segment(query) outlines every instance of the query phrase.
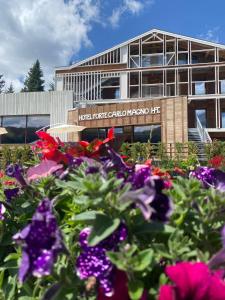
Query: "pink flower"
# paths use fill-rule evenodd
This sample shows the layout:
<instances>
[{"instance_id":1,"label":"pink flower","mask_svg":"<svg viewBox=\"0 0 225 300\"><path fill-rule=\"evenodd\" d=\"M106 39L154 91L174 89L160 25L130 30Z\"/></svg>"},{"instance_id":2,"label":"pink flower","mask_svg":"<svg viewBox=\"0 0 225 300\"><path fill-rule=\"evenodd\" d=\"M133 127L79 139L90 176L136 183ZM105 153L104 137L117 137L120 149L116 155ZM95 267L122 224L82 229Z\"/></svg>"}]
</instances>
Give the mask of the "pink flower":
<instances>
[{"instance_id":1,"label":"pink flower","mask_svg":"<svg viewBox=\"0 0 225 300\"><path fill-rule=\"evenodd\" d=\"M225 284L221 277L221 273L217 272L215 273L211 272L206 264L202 263L196 263L182 262L174 266L170 266L166 268L166 273L170 280L174 282L174 285L166 285L162 286L160 290L160 294L158 300L225 300Z\"/></svg>"},{"instance_id":2,"label":"pink flower","mask_svg":"<svg viewBox=\"0 0 225 300\"><path fill-rule=\"evenodd\" d=\"M40 178L46 177L52 174L58 170L63 168L63 166L62 164L58 164L54 161L50 160L43 160L40 164L35 166L28 169L27 174L27 178L29 182Z\"/></svg>"}]
</instances>

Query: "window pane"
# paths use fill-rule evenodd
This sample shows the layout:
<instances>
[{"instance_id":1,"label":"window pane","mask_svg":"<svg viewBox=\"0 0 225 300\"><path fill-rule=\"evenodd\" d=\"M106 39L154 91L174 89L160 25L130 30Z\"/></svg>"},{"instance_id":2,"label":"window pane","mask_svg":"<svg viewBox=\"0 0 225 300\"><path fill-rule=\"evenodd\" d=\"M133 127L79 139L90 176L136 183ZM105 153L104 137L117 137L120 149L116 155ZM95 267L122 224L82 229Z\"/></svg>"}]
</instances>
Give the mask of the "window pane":
<instances>
[{"instance_id":1,"label":"window pane","mask_svg":"<svg viewBox=\"0 0 225 300\"><path fill-rule=\"evenodd\" d=\"M158 97L163 96L163 86L161 85L159 86L143 86L142 89L142 96L145 97Z\"/></svg>"},{"instance_id":2,"label":"window pane","mask_svg":"<svg viewBox=\"0 0 225 300\"><path fill-rule=\"evenodd\" d=\"M130 75L130 85L139 85L139 73L137 72L131 72Z\"/></svg>"},{"instance_id":3,"label":"window pane","mask_svg":"<svg viewBox=\"0 0 225 300\"><path fill-rule=\"evenodd\" d=\"M101 93L101 98L104 99L119 99L120 97L120 88L102 88Z\"/></svg>"},{"instance_id":4,"label":"window pane","mask_svg":"<svg viewBox=\"0 0 225 300\"><path fill-rule=\"evenodd\" d=\"M223 81L220 81L220 92L221 94L225 94L225 80L221 80Z\"/></svg>"},{"instance_id":5,"label":"window pane","mask_svg":"<svg viewBox=\"0 0 225 300\"><path fill-rule=\"evenodd\" d=\"M101 139L105 139L106 137L106 129L104 128L99 128L98 131L98 138Z\"/></svg>"},{"instance_id":6,"label":"window pane","mask_svg":"<svg viewBox=\"0 0 225 300\"><path fill-rule=\"evenodd\" d=\"M134 86L130 87L130 98L139 98L139 87L137 86Z\"/></svg>"},{"instance_id":7,"label":"window pane","mask_svg":"<svg viewBox=\"0 0 225 300\"><path fill-rule=\"evenodd\" d=\"M46 127L50 125L50 116L48 115L37 115L35 116L28 116L27 119L27 143L30 143L38 139L38 138L35 132L38 130L43 129L41 128Z\"/></svg>"},{"instance_id":8,"label":"window pane","mask_svg":"<svg viewBox=\"0 0 225 300\"><path fill-rule=\"evenodd\" d=\"M130 55L139 55L139 45L130 45Z\"/></svg>"},{"instance_id":9,"label":"window pane","mask_svg":"<svg viewBox=\"0 0 225 300\"><path fill-rule=\"evenodd\" d=\"M118 77L115 77L111 78L102 78L101 84L103 87L106 86L120 86L120 78Z\"/></svg>"},{"instance_id":10,"label":"window pane","mask_svg":"<svg viewBox=\"0 0 225 300\"><path fill-rule=\"evenodd\" d=\"M166 95L169 96L175 96L175 85L173 84L169 84L167 85L166 86Z\"/></svg>"},{"instance_id":11,"label":"window pane","mask_svg":"<svg viewBox=\"0 0 225 300\"><path fill-rule=\"evenodd\" d=\"M86 130L82 131L81 135L81 139L85 141L92 142L93 140L98 138L98 129L84 129Z\"/></svg>"},{"instance_id":12,"label":"window pane","mask_svg":"<svg viewBox=\"0 0 225 300\"><path fill-rule=\"evenodd\" d=\"M225 112L222 112L221 115L221 120L222 124L221 124L223 129L224 127L225 129Z\"/></svg>"},{"instance_id":13,"label":"window pane","mask_svg":"<svg viewBox=\"0 0 225 300\"><path fill-rule=\"evenodd\" d=\"M135 68L140 67L139 57L134 57L130 58L130 68Z\"/></svg>"},{"instance_id":14,"label":"window pane","mask_svg":"<svg viewBox=\"0 0 225 300\"><path fill-rule=\"evenodd\" d=\"M182 54L178 54L178 63L179 65L183 65L188 64L188 54L186 53L180 53Z\"/></svg>"},{"instance_id":15,"label":"window pane","mask_svg":"<svg viewBox=\"0 0 225 300\"><path fill-rule=\"evenodd\" d=\"M161 126L159 125L151 125L149 126L135 126L134 129L134 142L148 142L149 140L153 143L157 143L161 141Z\"/></svg>"},{"instance_id":16,"label":"window pane","mask_svg":"<svg viewBox=\"0 0 225 300\"><path fill-rule=\"evenodd\" d=\"M25 143L25 136L26 120L26 116L13 116L11 117L3 117L3 127L5 127L8 132L7 134L3 135L2 135L1 139L2 143L10 143L8 144L15 143Z\"/></svg>"},{"instance_id":17,"label":"window pane","mask_svg":"<svg viewBox=\"0 0 225 300\"><path fill-rule=\"evenodd\" d=\"M196 118L198 118L202 126L202 127L206 128L207 126L206 111L205 109L200 109L195 111L196 115Z\"/></svg>"},{"instance_id":18,"label":"window pane","mask_svg":"<svg viewBox=\"0 0 225 300\"><path fill-rule=\"evenodd\" d=\"M207 52L198 52L192 53L192 64L205 63L214 62L215 60L215 54L213 50L213 52L209 52L209 51Z\"/></svg>"},{"instance_id":19,"label":"window pane","mask_svg":"<svg viewBox=\"0 0 225 300\"><path fill-rule=\"evenodd\" d=\"M152 84L163 83L163 71L154 71L150 72L146 71L148 72L143 72L142 75L142 83L145 84Z\"/></svg>"}]
</instances>

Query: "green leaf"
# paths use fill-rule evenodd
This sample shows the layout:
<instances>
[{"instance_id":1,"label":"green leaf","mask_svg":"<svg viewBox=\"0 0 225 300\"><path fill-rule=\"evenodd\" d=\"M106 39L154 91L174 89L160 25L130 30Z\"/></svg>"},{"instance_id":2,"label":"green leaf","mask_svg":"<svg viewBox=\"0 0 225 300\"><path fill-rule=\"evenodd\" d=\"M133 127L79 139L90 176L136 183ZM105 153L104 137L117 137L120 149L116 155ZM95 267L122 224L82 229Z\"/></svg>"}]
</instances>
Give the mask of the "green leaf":
<instances>
[{"instance_id":1,"label":"green leaf","mask_svg":"<svg viewBox=\"0 0 225 300\"><path fill-rule=\"evenodd\" d=\"M95 246L100 242L106 238L114 232L118 227L120 223L120 219L116 218L117 219L112 219L107 216L103 214L96 214L96 218L93 225L91 233L89 237L88 242L90 246Z\"/></svg>"},{"instance_id":2,"label":"green leaf","mask_svg":"<svg viewBox=\"0 0 225 300\"><path fill-rule=\"evenodd\" d=\"M20 254L18 253L10 253L6 258L5 256L4 262L6 262L12 260L16 260L20 258Z\"/></svg>"},{"instance_id":3,"label":"green leaf","mask_svg":"<svg viewBox=\"0 0 225 300\"><path fill-rule=\"evenodd\" d=\"M86 211L86 212L76 215L72 218L72 220L77 221L88 221L95 220L96 218L96 214L98 214L98 212L96 211Z\"/></svg>"},{"instance_id":4,"label":"green leaf","mask_svg":"<svg viewBox=\"0 0 225 300\"><path fill-rule=\"evenodd\" d=\"M149 223L144 223L140 225L136 226L136 228L134 228L136 234L151 233L163 233L170 234L174 232L175 230L175 228L169 225L164 224L162 223L153 222Z\"/></svg>"},{"instance_id":5,"label":"green leaf","mask_svg":"<svg viewBox=\"0 0 225 300\"><path fill-rule=\"evenodd\" d=\"M126 271L126 261L124 259L123 255L119 252L107 252L107 255L112 263L119 269L125 271Z\"/></svg>"},{"instance_id":6,"label":"green leaf","mask_svg":"<svg viewBox=\"0 0 225 300\"><path fill-rule=\"evenodd\" d=\"M130 280L128 284L128 289L130 298L133 300L139 300L141 297L143 293L144 289L144 285L142 281L138 280Z\"/></svg>"},{"instance_id":7,"label":"green leaf","mask_svg":"<svg viewBox=\"0 0 225 300\"><path fill-rule=\"evenodd\" d=\"M147 249L140 252L135 256L134 257L131 261L133 270L136 271L142 271L146 269L151 263L152 262L154 253L152 249Z\"/></svg>"}]
</instances>

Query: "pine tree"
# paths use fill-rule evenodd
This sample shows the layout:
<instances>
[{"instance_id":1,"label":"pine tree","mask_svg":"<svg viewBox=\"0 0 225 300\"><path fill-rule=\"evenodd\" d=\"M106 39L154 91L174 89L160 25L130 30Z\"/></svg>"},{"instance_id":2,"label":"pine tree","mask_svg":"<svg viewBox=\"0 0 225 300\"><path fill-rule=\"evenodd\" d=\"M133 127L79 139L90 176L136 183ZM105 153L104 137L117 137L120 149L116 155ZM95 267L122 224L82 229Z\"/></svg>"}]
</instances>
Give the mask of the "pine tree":
<instances>
[{"instance_id":1,"label":"pine tree","mask_svg":"<svg viewBox=\"0 0 225 300\"><path fill-rule=\"evenodd\" d=\"M53 81L49 83L49 91L55 91L55 82Z\"/></svg>"},{"instance_id":2,"label":"pine tree","mask_svg":"<svg viewBox=\"0 0 225 300\"><path fill-rule=\"evenodd\" d=\"M38 59L30 69L24 83L24 87L22 90L22 92L29 92L44 91L44 85L43 74L42 69L41 69L39 60Z\"/></svg>"},{"instance_id":3,"label":"pine tree","mask_svg":"<svg viewBox=\"0 0 225 300\"><path fill-rule=\"evenodd\" d=\"M0 75L0 95L3 91L3 89L5 85L5 80L3 79L3 75Z\"/></svg>"},{"instance_id":4,"label":"pine tree","mask_svg":"<svg viewBox=\"0 0 225 300\"><path fill-rule=\"evenodd\" d=\"M15 92L14 89L12 82L9 87L6 91L7 95L9 93L14 93Z\"/></svg>"}]
</instances>

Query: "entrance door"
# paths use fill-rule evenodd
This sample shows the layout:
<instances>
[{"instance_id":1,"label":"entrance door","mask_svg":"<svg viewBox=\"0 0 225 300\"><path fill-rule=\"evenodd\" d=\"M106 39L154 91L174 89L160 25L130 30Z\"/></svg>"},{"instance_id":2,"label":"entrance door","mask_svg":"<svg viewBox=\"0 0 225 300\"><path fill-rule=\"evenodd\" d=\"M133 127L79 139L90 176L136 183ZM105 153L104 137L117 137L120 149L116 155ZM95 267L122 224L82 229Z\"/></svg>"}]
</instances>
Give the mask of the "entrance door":
<instances>
[{"instance_id":1,"label":"entrance door","mask_svg":"<svg viewBox=\"0 0 225 300\"><path fill-rule=\"evenodd\" d=\"M195 110L195 118L199 117L198 118L203 128L206 128L207 126L207 120L206 113L206 109L199 109Z\"/></svg>"}]
</instances>

